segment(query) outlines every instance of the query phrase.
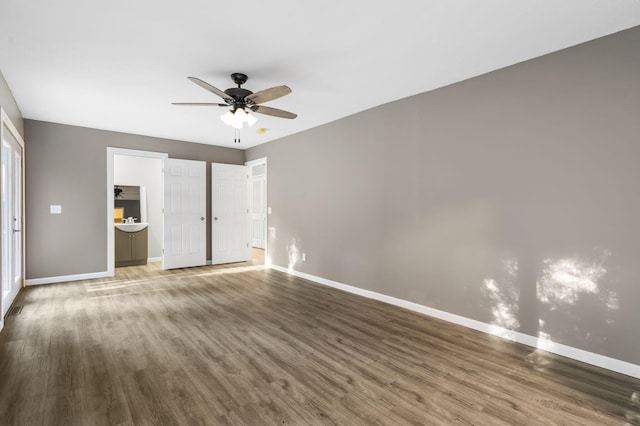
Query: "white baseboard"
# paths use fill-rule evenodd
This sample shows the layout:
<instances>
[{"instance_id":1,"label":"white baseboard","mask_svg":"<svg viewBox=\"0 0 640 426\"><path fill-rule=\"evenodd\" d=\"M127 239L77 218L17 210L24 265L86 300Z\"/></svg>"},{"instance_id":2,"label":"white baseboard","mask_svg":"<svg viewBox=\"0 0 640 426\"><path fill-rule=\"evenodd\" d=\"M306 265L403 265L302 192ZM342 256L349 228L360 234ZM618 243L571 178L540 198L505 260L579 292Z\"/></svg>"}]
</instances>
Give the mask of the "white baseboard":
<instances>
[{"instance_id":1,"label":"white baseboard","mask_svg":"<svg viewBox=\"0 0 640 426\"><path fill-rule=\"evenodd\" d=\"M73 281L92 279L101 278L112 276L107 270L103 272L90 273L82 274L61 276L53 277L49 277L33 279L29 279L25 280L25 285L28 286L57 283Z\"/></svg>"},{"instance_id":2,"label":"white baseboard","mask_svg":"<svg viewBox=\"0 0 640 426\"><path fill-rule=\"evenodd\" d=\"M162 261L162 257L151 257L153 258L148 258L147 261L149 263L157 262L161 262Z\"/></svg>"},{"instance_id":3,"label":"white baseboard","mask_svg":"<svg viewBox=\"0 0 640 426\"><path fill-rule=\"evenodd\" d=\"M630 363L551 341L493 325L436 309L398 298L367 290L275 265L268 265L272 269L324 285L372 299L384 302L456 324L503 338L512 341L543 350L633 377L640 378L640 365Z\"/></svg>"}]
</instances>

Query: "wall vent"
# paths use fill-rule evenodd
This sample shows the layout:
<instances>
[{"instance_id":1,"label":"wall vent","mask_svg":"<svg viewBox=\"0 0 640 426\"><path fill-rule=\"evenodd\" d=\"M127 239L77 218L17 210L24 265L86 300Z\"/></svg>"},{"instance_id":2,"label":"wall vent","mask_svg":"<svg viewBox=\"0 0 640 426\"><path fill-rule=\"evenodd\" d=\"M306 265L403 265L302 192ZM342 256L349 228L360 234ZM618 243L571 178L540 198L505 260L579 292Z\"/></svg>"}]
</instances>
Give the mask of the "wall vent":
<instances>
[{"instance_id":1,"label":"wall vent","mask_svg":"<svg viewBox=\"0 0 640 426\"><path fill-rule=\"evenodd\" d=\"M14 306L10 308L7 313L7 316L18 315L22 312L23 306Z\"/></svg>"}]
</instances>

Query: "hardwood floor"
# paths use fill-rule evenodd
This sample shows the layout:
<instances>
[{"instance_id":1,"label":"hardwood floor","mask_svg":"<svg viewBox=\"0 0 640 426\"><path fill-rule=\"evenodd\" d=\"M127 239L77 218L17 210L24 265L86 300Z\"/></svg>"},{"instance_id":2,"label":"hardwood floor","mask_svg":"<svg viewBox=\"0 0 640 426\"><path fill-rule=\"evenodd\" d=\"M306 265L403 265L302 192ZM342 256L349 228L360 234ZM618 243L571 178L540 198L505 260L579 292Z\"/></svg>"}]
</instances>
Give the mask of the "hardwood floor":
<instances>
[{"instance_id":1,"label":"hardwood floor","mask_svg":"<svg viewBox=\"0 0 640 426\"><path fill-rule=\"evenodd\" d=\"M486 425L601 425L640 424L640 380L624 376L381 303L247 264L160 271L158 263L117 269L115 278L26 288L15 304L23 306L22 313L7 317L4 331L0 335L0 423L4 425L147 425L218 425L333 424L344 425L463 424Z\"/></svg>"},{"instance_id":2,"label":"hardwood floor","mask_svg":"<svg viewBox=\"0 0 640 426\"><path fill-rule=\"evenodd\" d=\"M256 247L252 248L252 261L254 265L264 265L265 263L265 251L264 249L254 248Z\"/></svg>"}]
</instances>

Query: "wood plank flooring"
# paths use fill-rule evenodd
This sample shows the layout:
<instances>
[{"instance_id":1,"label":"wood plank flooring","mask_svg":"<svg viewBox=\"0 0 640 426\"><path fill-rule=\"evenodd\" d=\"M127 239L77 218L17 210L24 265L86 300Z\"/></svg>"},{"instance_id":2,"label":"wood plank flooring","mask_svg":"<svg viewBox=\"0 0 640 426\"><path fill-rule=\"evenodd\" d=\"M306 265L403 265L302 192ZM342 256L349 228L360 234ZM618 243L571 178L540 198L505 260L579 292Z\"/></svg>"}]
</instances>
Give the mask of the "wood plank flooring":
<instances>
[{"instance_id":1,"label":"wood plank flooring","mask_svg":"<svg viewBox=\"0 0 640 426\"><path fill-rule=\"evenodd\" d=\"M408 311L247 264L160 271L158 264L117 269L115 278L25 288L15 303L24 307L19 315L8 316L0 340L0 425L395 425L414 424L437 425L605 425L640 424L640 380L624 376Z\"/></svg>"}]
</instances>

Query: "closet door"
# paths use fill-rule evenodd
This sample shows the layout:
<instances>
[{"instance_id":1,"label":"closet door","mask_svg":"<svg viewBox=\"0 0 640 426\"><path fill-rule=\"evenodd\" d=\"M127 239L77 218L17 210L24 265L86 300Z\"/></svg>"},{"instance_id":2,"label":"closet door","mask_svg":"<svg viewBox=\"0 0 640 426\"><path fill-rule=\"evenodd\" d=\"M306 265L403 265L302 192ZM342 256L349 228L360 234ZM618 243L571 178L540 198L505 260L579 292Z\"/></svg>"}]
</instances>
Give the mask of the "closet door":
<instances>
[{"instance_id":1,"label":"closet door","mask_svg":"<svg viewBox=\"0 0 640 426\"><path fill-rule=\"evenodd\" d=\"M163 261L163 269L179 268L206 265L206 162L189 160L173 159L167 158L164 164L164 195L163 224L164 228Z\"/></svg>"},{"instance_id":2,"label":"closet door","mask_svg":"<svg viewBox=\"0 0 640 426\"><path fill-rule=\"evenodd\" d=\"M212 163L212 264L217 264L248 261L251 259L251 250L249 236L250 219L248 209L248 187L249 183L248 166Z\"/></svg>"}]
</instances>

